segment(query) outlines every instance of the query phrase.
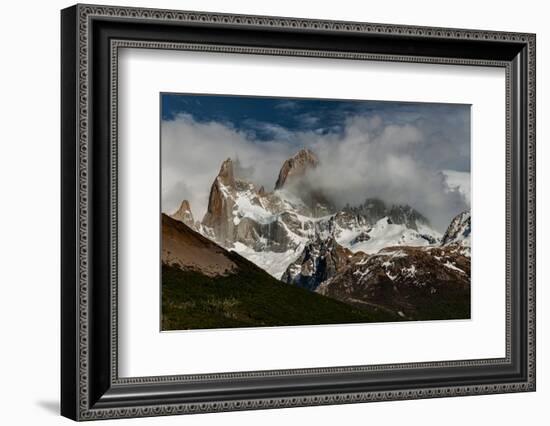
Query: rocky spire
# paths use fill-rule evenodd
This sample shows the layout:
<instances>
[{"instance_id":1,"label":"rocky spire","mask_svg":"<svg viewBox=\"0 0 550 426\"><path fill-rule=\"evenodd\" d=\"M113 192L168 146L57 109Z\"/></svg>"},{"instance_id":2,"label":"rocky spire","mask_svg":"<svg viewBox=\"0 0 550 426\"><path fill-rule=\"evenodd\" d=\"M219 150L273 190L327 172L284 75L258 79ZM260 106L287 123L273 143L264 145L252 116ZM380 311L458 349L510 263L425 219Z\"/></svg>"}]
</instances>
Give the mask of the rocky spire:
<instances>
[{"instance_id":1,"label":"rocky spire","mask_svg":"<svg viewBox=\"0 0 550 426\"><path fill-rule=\"evenodd\" d=\"M233 161L229 157L221 164L220 170L216 179L217 180L224 185L233 189L235 185L234 166Z\"/></svg>"},{"instance_id":2,"label":"rocky spire","mask_svg":"<svg viewBox=\"0 0 550 426\"><path fill-rule=\"evenodd\" d=\"M172 218L180 221L192 228L195 228L195 223L193 215L191 210L190 205L188 200L184 199L181 203L180 207L176 212L171 215Z\"/></svg>"},{"instance_id":3,"label":"rocky spire","mask_svg":"<svg viewBox=\"0 0 550 426\"><path fill-rule=\"evenodd\" d=\"M310 149L302 149L292 157L288 159L284 162L275 185L275 189L280 189L288 182L294 178L305 175L307 171L318 166L319 161L316 155Z\"/></svg>"},{"instance_id":4,"label":"rocky spire","mask_svg":"<svg viewBox=\"0 0 550 426\"><path fill-rule=\"evenodd\" d=\"M232 236L234 228L232 211L235 204L233 197L235 190L235 181L233 163L231 159L227 158L221 165L220 170L211 187L207 211L202 221L202 224L212 229L217 240L223 244Z\"/></svg>"}]
</instances>

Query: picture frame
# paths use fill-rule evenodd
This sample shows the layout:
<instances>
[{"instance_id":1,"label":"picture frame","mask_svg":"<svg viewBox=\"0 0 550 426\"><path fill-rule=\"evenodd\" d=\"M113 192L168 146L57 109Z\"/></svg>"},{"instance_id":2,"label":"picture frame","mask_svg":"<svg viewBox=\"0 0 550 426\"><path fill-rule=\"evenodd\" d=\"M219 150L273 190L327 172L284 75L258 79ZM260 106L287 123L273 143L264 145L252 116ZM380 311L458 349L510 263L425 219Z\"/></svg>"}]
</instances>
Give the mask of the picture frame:
<instances>
[{"instance_id":1,"label":"picture frame","mask_svg":"<svg viewBox=\"0 0 550 426\"><path fill-rule=\"evenodd\" d=\"M87 420L304 406L535 391L535 34L256 16L89 5L78 4L61 11L61 95L62 107L61 130L62 256L61 279L61 415L74 420ZM292 56L409 63L472 65L504 68L506 76L506 238L506 356L501 358L347 366L329 365L322 368L288 369L241 372L220 372L212 365L212 374L135 377L119 377L117 263L118 256L117 177L117 91L121 76L117 74L118 49L123 48L208 51L279 56Z\"/></svg>"}]
</instances>

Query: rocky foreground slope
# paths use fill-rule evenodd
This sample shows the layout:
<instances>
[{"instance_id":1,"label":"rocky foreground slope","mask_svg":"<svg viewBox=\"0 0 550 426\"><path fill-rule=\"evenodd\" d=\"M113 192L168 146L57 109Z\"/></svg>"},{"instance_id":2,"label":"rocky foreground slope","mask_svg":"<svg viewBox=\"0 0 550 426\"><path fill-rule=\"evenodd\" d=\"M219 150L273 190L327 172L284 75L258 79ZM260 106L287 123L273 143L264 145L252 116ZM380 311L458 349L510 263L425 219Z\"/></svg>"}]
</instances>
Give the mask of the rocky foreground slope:
<instances>
[{"instance_id":1,"label":"rocky foreground slope","mask_svg":"<svg viewBox=\"0 0 550 426\"><path fill-rule=\"evenodd\" d=\"M183 270L196 271L208 276L226 275L235 271L237 267L234 261L227 255L227 251L202 235L194 231L182 222L162 214L162 263L169 265L176 266Z\"/></svg>"},{"instance_id":2,"label":"rocky foreground slope","mask_svg":"<svg viewBox=\"0 0 550 426\"><path fill-rule=\"evenodd\" d=\"M333 324L388 321L400 319L376 308L354 306L322 295L282 283L251 262L234 252L227 251L182 223L163 214L162 222L162 330L172 330L269 326Z\"/></svg>"}]
</instances>

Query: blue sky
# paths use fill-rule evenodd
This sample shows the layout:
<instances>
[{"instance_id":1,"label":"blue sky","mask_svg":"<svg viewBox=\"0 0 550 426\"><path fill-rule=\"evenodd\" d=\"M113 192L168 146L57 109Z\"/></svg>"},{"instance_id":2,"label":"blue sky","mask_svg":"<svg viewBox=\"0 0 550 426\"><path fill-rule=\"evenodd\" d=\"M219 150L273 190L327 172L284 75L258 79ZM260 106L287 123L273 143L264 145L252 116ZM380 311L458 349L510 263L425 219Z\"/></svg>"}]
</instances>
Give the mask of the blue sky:
<instances>
[{"instance_id":1,"label":"blue sky","mask_svg":"<svg viewBox=\"0 0 550 426\"><path fill-rule=\"evenodd\" d=\"M440 163L439 168L466 171L470 171L470 105L460 104L393 102L385 101L339 100L205 95L162 93L161 98L162 108L161 112L163 121L175 120L180 114L190 114L197 123L218 122L245 134L248 139L258 142L280 139L300 143L293 138L299 131L313 131L322 136L331 133L340 134L344 131L346 119L356 116L380 116L387 125L415 125L422 127L427 148L432 147ZM445 150L453 155L443 156Z\"/></svg>"},{"instance_id":2,"label":"blue sky","mask_svg":"<svg viewBox=\"0 0 550 426\"><path fill-rule=\"evenodd\" d=\"M177 208L182 199L188 199L197 218L201 219L206 208L210 187L218 172L221 162L229 157L238 159L249 180L271 191L283 161L303 148L312 149L320 159L315 178L336 204L360 204L367 197L379 197L390 203L404 203L413 206L443 229L454 215L469 208L469 201L461 199L457 194L448 192L440 174L446 170L463 173L465 182L469 182L470 162L470 105L367 101L182 94L162 93L161 98L162 197L163 211L170 213Z\"/></svg>"}]
</instances>

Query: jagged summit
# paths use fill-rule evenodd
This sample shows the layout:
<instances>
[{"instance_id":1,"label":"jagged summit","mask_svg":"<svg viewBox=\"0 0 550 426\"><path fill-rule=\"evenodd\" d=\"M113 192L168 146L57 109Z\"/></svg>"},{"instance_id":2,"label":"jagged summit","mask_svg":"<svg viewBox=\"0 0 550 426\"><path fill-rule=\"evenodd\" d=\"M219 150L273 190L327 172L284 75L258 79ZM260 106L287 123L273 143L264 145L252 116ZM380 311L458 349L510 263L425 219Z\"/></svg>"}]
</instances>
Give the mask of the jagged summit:
<instances>
[{"instance_id":1,"label":"jagged summit","mask_svg":"<svg viewBox=\"0 0 550 426\"><path fill-rule=\"evenodd\" d=\"M195 227L195 221L191 210L189 200L184 199L181 203L177 211L170 216L172 218L180 221L193 228Z\"/></svg>"},{"instance_id":2,"label":"jagged summit","mask_svg":"<svg viewBox=\"0 0 550 426\"><path fill-rule=\"evenodd\" d=\"M445 245L453 243L459 243L463 245L469 245L470 241L471 225L471 215L470 211L466 211L459 214L453 218L442 239L441 245Z\"/></svg>"},{"instance_id":3,"label":"jagged summit","mask_svg":"<svg viewBox=\"0 0 550 426\"><path fill-rule=\"evenodd\" d=\"M300 176L304 176L307 171L316 167L319 163L318 157L309 149L301 149L292 157L286 160L283 164L276 182L275 187L276 190L284 187L286 183L295 178Z\"/></svg>"},{"instance_id":4,"label":"jagged summit","mask_svg":"<svg viewBox=\"0 0 550 426\"><path fill-rule=\"evenodd\" d=\"M219 172L217 178L221 183L229 187L234 187L235 183L234 164L232 158L227 158L222 164Z\"/></svg>"}]
</instances>

